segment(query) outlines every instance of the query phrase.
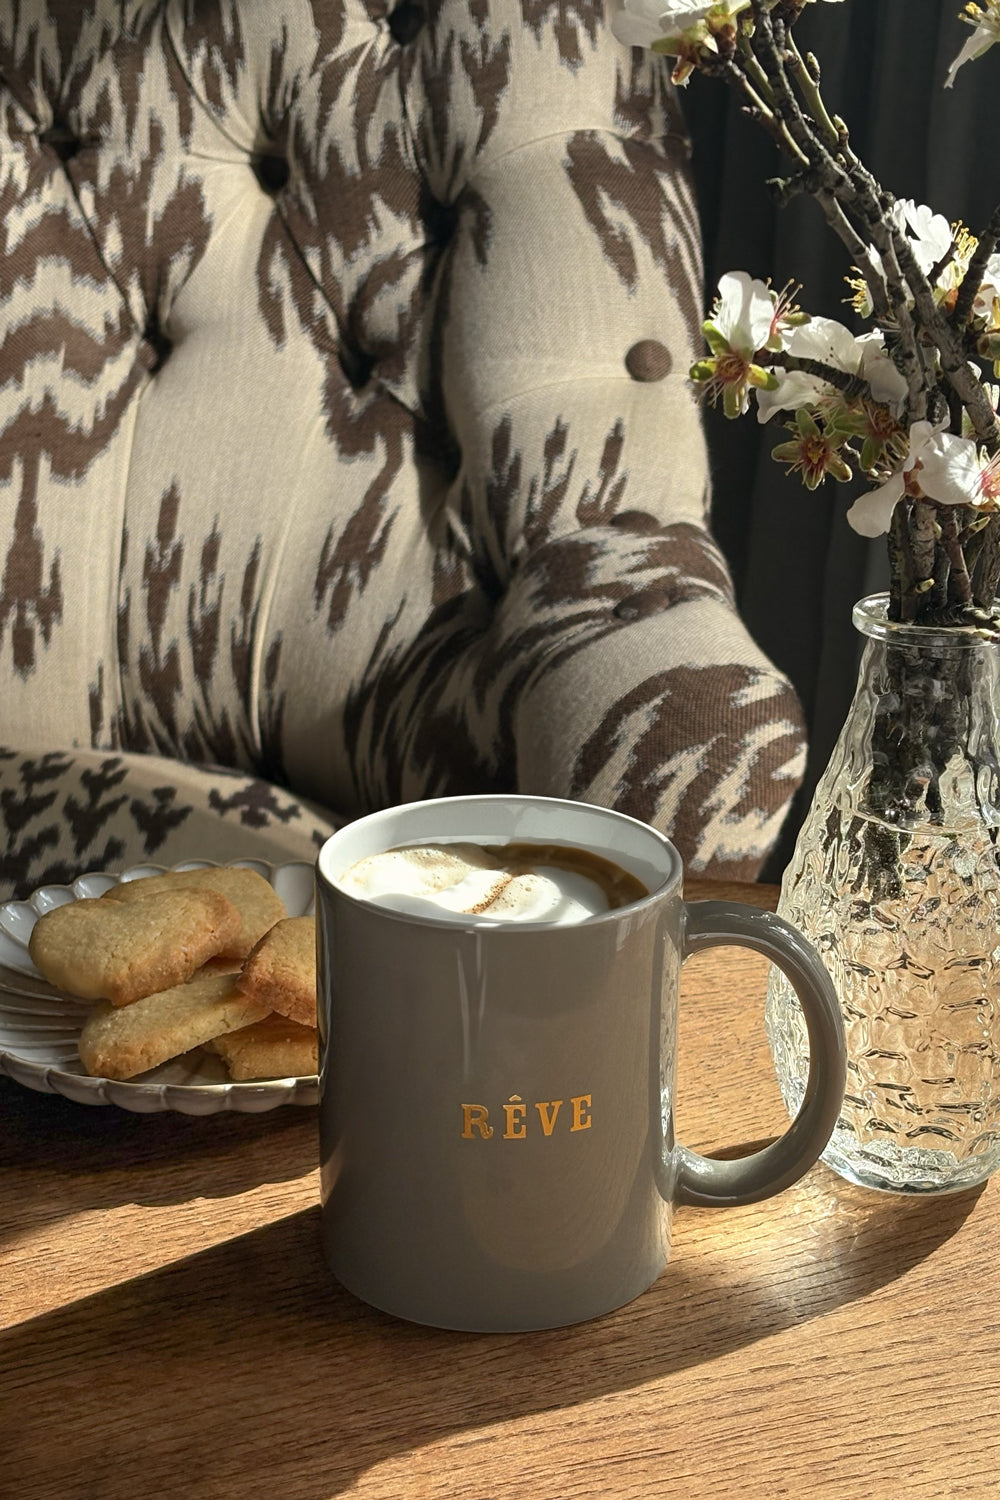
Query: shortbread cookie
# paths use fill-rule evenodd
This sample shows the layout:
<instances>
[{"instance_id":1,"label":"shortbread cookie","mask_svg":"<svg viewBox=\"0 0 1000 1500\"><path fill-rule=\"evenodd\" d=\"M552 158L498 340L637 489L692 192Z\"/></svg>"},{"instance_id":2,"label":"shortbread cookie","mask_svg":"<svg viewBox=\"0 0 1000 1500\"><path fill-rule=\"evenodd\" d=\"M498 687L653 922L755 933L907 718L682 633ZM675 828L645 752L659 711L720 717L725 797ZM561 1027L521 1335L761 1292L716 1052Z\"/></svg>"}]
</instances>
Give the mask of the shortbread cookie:
<instances>
[{"instance_id":1,"label":"shortbread cookie","mask_svg":"<svg viewBox=\"0 0 1000 1500\"><path fill-rule=\"evenodd\" d=\"M316 1028L301 1025L281 1016L273 1014L262 1020L214 1038L207 1044L207 1048L222 1057L233 1081L244 1081L261 1078L307 1077L316 1074L318 1066L318 1034Z\"/></svg>"},{"instance_id":2,"label":"shortbread cookie","mask_svg":"<svg viewBox=\"0 0 1000 1500\"><path fill-rule=\"evenodd\" d=\"M188 980L203 963L232 946L242 926L239 911L217 890L176 890L129 903L109 903L102 899L85 899L58 906L38 917L29 940L29 955L46 979L61 989L88 1000L105 999L117 1007Z\"/></svg>"},{"instance_id":3,"label":"shortbread cookie","mask_svg":"<svg viewBox=\"0 0 1000 1500\"><path fill-rule=\"evenodd\" d=\"M274 925L258 942L245 963L239 983L242 992L268 1004L269 1009L304 1026L316 1026L316 942L314 917L285 918Z\"/></svg>"},{"instance_id":4,"label":"shortbread cookie","mask_svg":"<svg viewBox=\"0 0 1000 1500\"><path fill-rule=\"evenodd\" d=\"M264 1018L268 1009L238 992L235 977L215 972L198 973L188 982L148 996L117 1009L103 1002L96 1006L83 1024L78 1046L80 1059L86 1072L92 1076L126 1081L225 1032L240 1029Z\"/></svg>"},{"instance_id":5,"label":"shortbread cookie","mask_svg":"<svg viewBox=\"0 0 1000 1500\"><path fill-rule=\"evenodd\" d=\"M205 868L177 871L121 882L109 889L101 899L121 903L127 903L154 894L182 889L207 889L221 893L237 908L243 921L238 934L224 951L225 955L245 959L257 941L273 924L287 916L287 910L283 902L269 882L255 870L231 866L211 866Z\"/></svg>"},{"instance_id":6,"label":"shortbread cookie","mask_svg":"<svg viewBox=\"0 0 1000 1500\"><path fill-rule=\"evenodd\" d=\"M243 965L239 959L223 956L218 956L207 960L205 964L200 967L198 973L203 975L214 974L223 975L241 973Z\"/></svg>"}]
</instances>

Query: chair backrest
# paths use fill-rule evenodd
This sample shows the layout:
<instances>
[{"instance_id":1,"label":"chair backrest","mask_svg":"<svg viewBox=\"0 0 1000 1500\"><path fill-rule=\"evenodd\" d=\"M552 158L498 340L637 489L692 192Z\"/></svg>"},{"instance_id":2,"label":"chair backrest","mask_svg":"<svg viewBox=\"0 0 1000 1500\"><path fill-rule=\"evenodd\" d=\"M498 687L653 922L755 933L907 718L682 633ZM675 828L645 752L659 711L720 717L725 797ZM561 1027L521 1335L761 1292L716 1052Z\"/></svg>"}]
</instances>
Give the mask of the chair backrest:
<instances>
[{"instance_id":1,"label":"chair backrest","mask_svg":"<svg viewBox=\"0 0 1000 1500\"><path fill-rule=\"evenodd\" d=\"M346 813L413 795L507 786L607 798L676 829L687 778L667 774L662 725L703 688L682 673L739 663L721 693L739 725L742 702L793 725L776 756L759 740L740 752L759 784L785 782L761 800L756 840L787 794L795 709L735 620L726 568L706 532L707 470L700 424L686 381L701 300L699 241L677 105L658 59L618 46L594 0L254 0L51 0L0 12L0 490L6 522L0 533L0 743L134 749L254 770ZM674 607L702 603L727 612L721 635L693 622L678 653ZM688 809L693 841L713 812ZM728 749L707 779L732 774ZM705 724L692 721L682 733L704 744ZM678 673L667 709L663 673Z\"/></svg>"}]
</instances>

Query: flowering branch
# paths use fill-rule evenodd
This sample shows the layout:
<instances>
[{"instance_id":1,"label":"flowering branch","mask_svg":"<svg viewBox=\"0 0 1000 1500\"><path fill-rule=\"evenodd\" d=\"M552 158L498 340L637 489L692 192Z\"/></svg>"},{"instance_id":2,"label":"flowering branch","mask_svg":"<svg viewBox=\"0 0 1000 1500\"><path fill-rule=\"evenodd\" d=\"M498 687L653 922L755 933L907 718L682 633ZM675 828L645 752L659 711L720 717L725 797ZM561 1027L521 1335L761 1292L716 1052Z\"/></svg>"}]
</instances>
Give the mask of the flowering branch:
<instances>
[{"instance_id":1,"label":"flowering branch","mask_svg":"<svg viewBox=\"0 0 1000 1500\"><path fill-rule=\"evenodd\" d=\"M951 317L952 326L958 330L963 330L969 322L977 295L987 273L989 263L1000 240L1000 203L994 210L974 252L960 286Z\"/></svg>"},{"instance_id":2,"label":"flowering branch","mask_svg":"<svg viewBox=\"0 0 1000 1500\"><path fill-rule=\"evenodd\" d=\"M675 58L674 81L683 84L695 69L734 88L746 114L768 131L792 163L792 173L769 184L779 205L804 192L815 200L855 263L855 308L875 325L860 337L832 319L811 317L792 305L791 298L738 271L725 275L704 329L710 353L690 370L695 385L733 417L746 413L754 400L761 423L777 417L791 435L772 449L812 490L829 477L844 481L860 470L872 487L851 506L847 520L865 536L888 533L892 617L938 623L1000 621L995 596L1000 577L1000 429L997 388L986 383L976 360L989 360L1000 378L1000 204L977 241L964 227L885 190L853 150L847 126L822 101L820 64L812 53L801 54L792 29L809 0L620 0L613 29L628 44L650 46ZM1000 40L1000 0L966 4L963 16L974 32L947 74L948 88L962 64Z\"/></svg>"},{"instance_id":3,"label":"flowering branch","mask_svg":"<svg viewBox=\"0 0 1000 1500\"><path fill-rule=\"evenodd\" d=\"M866 395L870 397L871 392L867 382L857 376L828 364L821 360L804 356L796 357L785 351L780 351L770 356L768 363L769 367L812 375L834 388L841 391L848 399L853 400L860 396Z\"/></svg>"}]
</instances>

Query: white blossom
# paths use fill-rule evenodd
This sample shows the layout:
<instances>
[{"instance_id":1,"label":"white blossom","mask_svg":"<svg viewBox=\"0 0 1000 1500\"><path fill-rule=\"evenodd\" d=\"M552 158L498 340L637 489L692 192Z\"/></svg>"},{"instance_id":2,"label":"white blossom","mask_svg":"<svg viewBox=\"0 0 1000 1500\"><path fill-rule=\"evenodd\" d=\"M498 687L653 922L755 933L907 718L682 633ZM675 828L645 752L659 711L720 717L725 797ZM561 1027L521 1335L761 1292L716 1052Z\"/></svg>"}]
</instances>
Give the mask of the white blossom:
<instances>
[{"instance_id":1,"label":"white blossom","mask_svg":"<svg viewBox=\"0 0 1000 1500\"><path fill-rule=\"evenodd\" d=\"M912 200L899 200L893 205L892 217L907 233L914 256L925 275L936 265L947 257L952 247L954 236L952 227L947 218L925 205L918 205Z\"/></svg>"},{"instance_id":2,"label":"white blossom","mask_svg":"<svg viewBox=\"0 0 1000 1500\"><path fill-rule=\"evenodd\" d=\"M689 35L697 37L711 19L726 19L749 7L750 0L621 0L621 7L612 15L611 24L615 36L625 45L651 47L654 42L664 39L676 40Z\"/></svg>"},{"instance_id":3,"label":"white blossom","mask_svg":"<svg viewBox=\"0 0 1000 1500\"><path fill-rule=\"evenodd\" d=\"M982 3L970 3L965 6L965 12L961 18L974 28L972 36L968 39L950 66L944 86L951 89L958 70L966 62L982 56L995 43L1000 40L1000 0L982 0Z\"/></svg>"},{"instance_id":4,"label":"white blossom","mask_svg":"<svg viewBox=\"0 0 1000 1500\"><path fill-rule=\"evenodd\" d=\"M763 424L778 412L795 411L805 406L813 406L830 393L831 388L817 376L799 370L785 370L775 366L772 371L776 379L776 387L770 390L758 390L757 395L758 421Z\"/></svg>"},{"instance_id":5,"label":"white blossom","mask_svg":"<svg viewBox=\"0 0 1000 1500\"><path fill-rule=\"evenodd\" d=\"M951 224L944 215L934 212L929 206L916 204L913 199L895 200L887 215L889 222L907 238L915 260L924 274L928 275L939 264L942 268L934 282L939 298L956 287L963 277L976 242L961 224ZM855 289L854 307L862 316L871 316L873 309L870 290L862 276L850 282ZM884 283L887 279L880 253L870 244L867 248L867 258Z\"/></svg>"},{"instance_id":6,"label":"white blossom","mask_svg":"<svg viewBox=\"0 0 1000 1500\"><path fill-rule=\"evenodd\" d=\"M770 341L775 314L775 300L770 290L764 282L752 278L744 271L724 273L718 284L718 298L709 321L732 349L749 356L764 348Z\"/></svg>"},{"instance_id":7,"label":"white blossom","mask_svg":"<svg viewBox=\"0 0 1000 1500\"><path fill-rule=\"evenodd\" d=\"M1000 254L992 254L988 260L985 272L974 302L974 314L978 317L983 317L991 325L995 325L995 303L1000 301Z\"/></svg>"},{"instance_id":8,"label":"white blossom","mask_svg":"<svg viewBox=\"0 0 1000 1500\"><path fill-rule=\"evenodd\" d=\"M774 374L755 361L758 351L766 347L779 347L780 336L776 331L788 303L773 293L764 282L753 280L746 272L730 272L720 278L718 294L710 316L702 327L711 354L692 365L690 375L705 397L714 404L722 397L727 416L736 417L748 409L750 388L769 388L776 384Z\"/></svg>"},{"instance_id":9,"label":"white blossom","mask_svg":"<svg viewBox=\"0 0 1000 1500\"><path fill-rule=\"evenodd\" d=\"M905 377L899 371L886 351L882 331L874 330L859 337L856 341L862 348L861 361L858 371L859 375L868 382L874 400L895 407L906 399L908 389Z\"/></svg>"},{"instance_id":10,"label":"white blossom","mask_svg":"<svg viewBox=\"0 0 1000 1500\"><path fill-rule=\"evenodd\" d=\"M629 46L651 47L654 42L693 43L704 42L711 48L710 35L712 24L725 25L741 12L749 8L750 0L618 0L611 18L612 31L620 41ZM669 44L663 50L671 51Z\"/></svg>"},{"instance_id":11,"label":"white blossom","mask_svg":"<svg viewBox=\"0 0 1000 1500\"><path fill-rule=\"evenodd\" d=\"M815 316L808 322L782 331L782 345L786 352L796 358L816 360L846 374L859 377L867 382L874 400L892 406L904 401L907 393L906 381L886 352L882 332L875 330L857 336L836 320ZM776 411L791 410L816 402L831 394L832 387L819 376L800 371L785 371L776 367L777 389L757 391L758 420L765 423Z\"/></svg>"},{"instance_id":12,"label":"white blossom","mask_svg":"<svg viewBox=\"0 0 1000 1500\"><path fill-rule=\"evenodd\" d=\"M863 536L874 538L888 531L895 506L907 491L940 504L976 504L983 498L982 477L984 466L976 444L972 439L947 433L924 420L911 425L909 436L909 450L903 464L882 485L860 497L848 511L847 519L854 530Z\"/></svg>"},{"instance_id":13,"label":"white blossom","mask_svg":"<svg viewBox=\"0 0 1000 1500\"><path fill-rule=\"evenodd\" d=\"M975 505L979 499L981 467L978 445L972 438L937 431L922 449L916 478L922 495L941 504Z\"/></svg>"}]
</instances>

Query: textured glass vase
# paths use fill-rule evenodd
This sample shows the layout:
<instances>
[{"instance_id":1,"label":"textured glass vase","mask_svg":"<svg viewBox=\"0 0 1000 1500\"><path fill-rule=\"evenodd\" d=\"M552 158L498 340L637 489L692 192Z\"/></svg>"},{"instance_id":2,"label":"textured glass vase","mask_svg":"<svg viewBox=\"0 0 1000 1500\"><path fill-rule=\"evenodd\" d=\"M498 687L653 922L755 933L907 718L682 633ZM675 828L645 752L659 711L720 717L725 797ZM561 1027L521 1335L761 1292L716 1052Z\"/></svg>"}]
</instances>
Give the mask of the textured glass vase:
<instances>
[{"instance_id":1,"label":"textured glass vase","mask_svg":"<svg viewBox=\"0 0 1000 1500\"><path fill-rule=\"evenodd\" d=\"M816 791L784 878L778 911L813 940L831 973L845 1019L849 1076L844 1109L823 1160L845 1177L867 1186L903 1192L951 1191L976 1185L1000 1166L1000 865L998 859L1000 644L986 631L896 624L887 620L887 596L876 594L855 606L854 623L866 638L856 694L838 743ZM801 1010L784 976L772 969L767 1000L768 1036L785 1103L793 1114L801 1104L807 1073L807 1041Z\"/></svg>"}]
</instances>

